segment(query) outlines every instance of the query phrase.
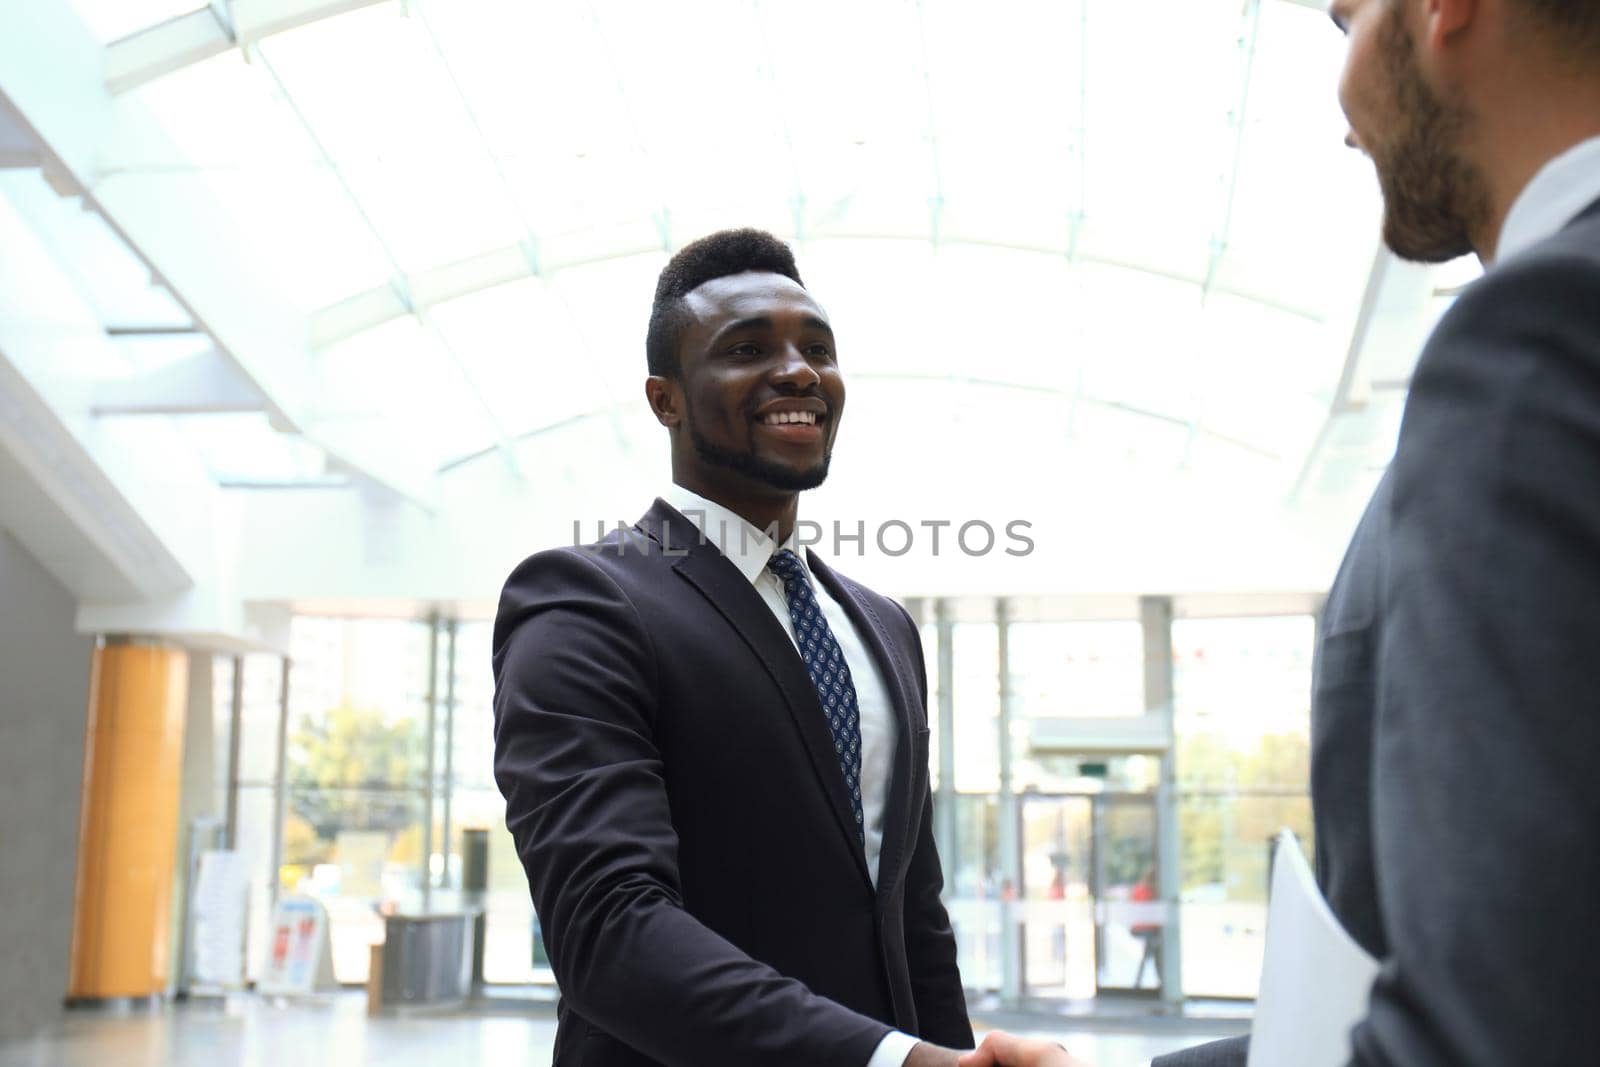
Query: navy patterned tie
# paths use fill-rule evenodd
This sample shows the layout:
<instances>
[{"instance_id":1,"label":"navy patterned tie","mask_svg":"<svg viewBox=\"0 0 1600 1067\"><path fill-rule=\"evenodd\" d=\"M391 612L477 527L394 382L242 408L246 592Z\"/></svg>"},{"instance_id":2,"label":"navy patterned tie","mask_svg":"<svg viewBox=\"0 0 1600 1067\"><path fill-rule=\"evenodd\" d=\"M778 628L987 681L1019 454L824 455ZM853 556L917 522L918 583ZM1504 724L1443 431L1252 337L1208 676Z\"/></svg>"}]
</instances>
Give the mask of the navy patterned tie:
<instances>
[{"instance_id":1,"label":"navy patterned tie","mask_svg":"<svg viewBox=\"0 0 1600 1067\"><path fill-rule=\"evenodd\" d=\"M861 737L857 694L841 648L826 620L801 562L792 550L782 549L770 559L769 567L783 583L800 654L824 710L850 798L859 838L864 842L864 821L861 794Z\"/></svg>"}]
</instances>

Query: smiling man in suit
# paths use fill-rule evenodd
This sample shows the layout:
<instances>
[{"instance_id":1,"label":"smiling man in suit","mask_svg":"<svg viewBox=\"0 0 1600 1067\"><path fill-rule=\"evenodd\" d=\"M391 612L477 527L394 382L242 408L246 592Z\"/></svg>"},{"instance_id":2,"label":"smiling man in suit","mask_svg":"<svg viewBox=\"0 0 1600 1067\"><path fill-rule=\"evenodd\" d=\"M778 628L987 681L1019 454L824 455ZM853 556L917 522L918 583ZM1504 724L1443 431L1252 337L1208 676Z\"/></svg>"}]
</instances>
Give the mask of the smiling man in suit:
<instances>
[{"instance_id":1,"label":"smiling man in suit","mask_svg":"<svg viewBox=\"0 0 1600 1067\"><path fill-rule=\"evenodd\" d=\"M521 564L505 584L495 628L495 771L562 995L555 1054L556 1067L755 1067L943 1067L972 1042L933 838L927 767L926 682L918 632L903 608L839 574L796 539L799 493L824 481L846 397L830 322L802 284L790 250L768 233L725 230L684 247L660 274L648 335L646 399L671 438L672 485L634 526L588 546L543 551Z\"/></svg>"},{"instance_id":2,"label":"smiling man in suit","mask_svg":"<svg viewBox=\"0 0 1600 1067\"><path fill-rule=\"evenodd\" d=\"M1313 675L1311 780L1318 882L1343 926L1382 966L1365 1016L1352 1031L1351 1067L1456 1067L1596 1063L1600 1043L1600 721L1594 674L1600 659L1600 3L1595 0L1335 0L1329 12L1350 40L1340 97L1351 126L1350 143L1372 156L1385 201L1384 240L1402 258L1436 263L1475 251L1488 270L1444 316L1417 362L1395 456L1360 522L1327 600ZM964 1066L1071 1067L1064 1053L1049 1046L996 1037ZM1154 1067L1244 1067L1248 1044L1239 1038L1157 1058Z\"/></svg>"}]
</instances>

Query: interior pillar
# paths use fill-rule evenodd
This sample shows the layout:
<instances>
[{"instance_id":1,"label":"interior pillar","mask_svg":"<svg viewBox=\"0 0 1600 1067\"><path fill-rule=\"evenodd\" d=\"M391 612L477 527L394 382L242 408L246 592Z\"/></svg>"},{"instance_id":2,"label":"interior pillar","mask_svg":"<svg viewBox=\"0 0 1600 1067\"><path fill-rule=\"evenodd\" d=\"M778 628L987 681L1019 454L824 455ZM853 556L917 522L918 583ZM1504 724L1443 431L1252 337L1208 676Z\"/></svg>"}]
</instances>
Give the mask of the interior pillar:
<instances>
[{"instance_id":1,"label":"interior pillar","mask_svg":"<svg viewBox=\"0 0 1600 1067\"><path fill-rule=\"evenodd\" d=\"M111 638L98 645L92 659L68 1001L88 1002L164 995L167 987L174 867L179 834L178 822L188 678L186 653L176 647Z\"/></svg>"}]
</instances>

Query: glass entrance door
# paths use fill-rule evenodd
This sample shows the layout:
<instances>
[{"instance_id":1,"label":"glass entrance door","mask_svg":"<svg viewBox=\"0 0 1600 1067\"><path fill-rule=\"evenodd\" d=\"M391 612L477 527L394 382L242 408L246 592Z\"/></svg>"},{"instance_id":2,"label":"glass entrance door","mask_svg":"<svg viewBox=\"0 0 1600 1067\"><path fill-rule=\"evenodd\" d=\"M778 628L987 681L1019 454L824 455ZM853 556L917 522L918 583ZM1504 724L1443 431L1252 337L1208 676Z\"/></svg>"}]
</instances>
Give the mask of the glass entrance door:
<instances>
[{"instance_id":1,"label":"glass entrance door","mask_svg":"<svg viewBox=\"0 0 1600 1067\"><path fill-rule=\"evenodd\" d=\"M1092 888L1096 906L1096 983L1098 992L1160 994L1162 982L1160 962L1165 924L1165 906L1160 902L1155 798L1148 794L1100 794L1093 799L1093 834L1094 854Z\"/></svg>"},{"instance_id":2,"label":"glass entrance door","mask_svg":"<svg viewBox=\"0 0 1600 1067\"><path fill-rule=\"evenodd\" d=\"M1160 957L1165 910L1158 896L1155 797L1141 793L1096 793L1090 794L1023 795L1019 804L1023 850L1019 916L1023 996L1042 999L1086 999L1104 993L1158 995L1161 988Z\"/></svg>"},{"instance_id":3,"label":"glass entrance door","mask_svg":"<svg viewBox=\"0 0 1600 1067\"><path fill-rule=\"evenodd\" d=\"M1096 942L1093 893L1092 797L1081 795L1047 796L1029 794L1021 797L1022 884L1018 911L1022 960L1022 988L1026 998L1085 999L1096 994Z\"/></svg>"}]
</instances>

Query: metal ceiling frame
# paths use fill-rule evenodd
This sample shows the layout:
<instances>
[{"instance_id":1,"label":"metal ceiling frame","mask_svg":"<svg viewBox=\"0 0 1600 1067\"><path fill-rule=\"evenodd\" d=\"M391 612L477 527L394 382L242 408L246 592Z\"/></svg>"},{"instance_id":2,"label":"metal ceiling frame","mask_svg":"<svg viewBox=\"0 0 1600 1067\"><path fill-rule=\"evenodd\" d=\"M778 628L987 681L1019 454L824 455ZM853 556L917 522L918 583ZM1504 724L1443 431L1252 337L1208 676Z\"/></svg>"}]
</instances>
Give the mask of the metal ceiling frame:
<instances>
[{"instance_id":1,"label":"metal ceiling frame","mask_svg":"<svg viewBox=\"0 0 1600 1067\"><path fill-rule=\"evenodd\" d=\"M905 372L859 372L851 375L851 381L897 382L986 388L1061 398L1071 404L1088 404L1140 418L1147 418L1179 428L1188 428L1190 424L1186 419L1123 401L1091 396L1072 386L1057 387L972 375L942 375ZM622 409L616 403L576 413L517 434L515 440L518 445L599 417L617 418ZM1202 426L1199 434L1216 442L1249 454L1255 458L1276 463L1285 459L1281 454L1244 440ZM492 446L451 459L440 466L440 473L445 473L470 464L494 453Z\"/></svg>"},{"instance_id":2,"label":"metal ceiling frame","mask_svg":"<svg viewBox=\"0 0 1600 1067\"><path fill-rule=\"evenodd\" d=\"M1304 495L1313 476L1336 450L1334 440L1342 420L1367 413L1373 393L1393 394L1405 388L1400 382L1375 376L1371 364L1382 360L1386 354L1400 353L1408 366L1419 356L1427 334L1426 309L1427 298L1436 294L1432 267L1400 261L1388 248L1379 245L1352 330L1341 373L1320 428L1307 451L1288 498L1293 503Z\"/></svg>"},{"instance_id":3,"label":"metal ceiling frame","mask_svg":"<svg viewBox=\"0 0 1600 1067\"><path fill-rule=\"evenodd\" d=\"M545 276L539 253L539 241L533 227L521 209L515 190L498 154L484 129L468 95L426 15L420 0L411 0L410 14L417 22L457 95L459 101L516 217L522 238L516 246L531 277ZM581 322L566 295L552 284L548 289L560 305L583 352L585 366L596 368L598 364ZM497 436L497 444L520 477L523 473L516 457L514 445L503 425L496 419L493 423ZM465 364L433 321L427 308L414 310L418 318L428 324L440 343L450 351L466 375ZM595 379L615 410L616 399L605 376L596 370ZM613 429L625 454L631 451L620 423L613 418ZM407 288L408 298L416 308L414 290ZM598 18L591 5L590 12L598 25ZM480 397L487 411L487 402Z\"/></svg>"},{"instance_id":4,"label":"metal ceiling frame","mask_svg":"<svg viewBox=\"0 0 1600 1067\"><path fill-rule=\"evenodd\" d=\"M1262 17L1265 0L1247 0L1247 40L1240 42L1245 52L1237 110L1234 116L1235 136L1226 196L1220 226L1213 240L1207 273L1202 288L1202 300L1208 298L1214 287L1218 270L1229 248L1237 200L1240 171L1243 159Z\"/></svg>"},{"instance_id":5,"label":"metal ceiling frame","mask_svg":"<svg viewBox=\"0 0 1600 1067\"><path fill-rule=\"evenodd\" d=\"M107 88L114 94L126 92L167 74L236 48L243 48L270 36L365 7L396 0L226 0L225 13L211 6L159 23L106 45L105 74ZM1327 0L1276 0L1285 3L1326 12ZM599 23L591 3L590 11L599 31ZM402 11L410 5L401 0Z\"/></svg>"},{"instance_id":6,"label":"metal ceiling frame","mask_svg":"<svg viewBox=\"0 0 1600 1067\"><path fill-rule=\"evenodd\" d=\"M518 209L521 242L412 274L399 270L387 285L355 294L312 313L311 344L317 350L402 316L420 314L436 304L509 282L594 262L674 248L670 205L656 188L651 197L662 205L651 221L661 240L660 246L627 248L605 256L550 263L528 221ZM269 36L386 0L229 0L225 14L208 7L118 40L106 47L107 87L119 93L234 47L249 49ZM1066 253L1071 260L1145 272L1172 280L1200 285L1206 297L1215 291L1314 321L1321 318L1314 311L1215 283L1216 253L1204 277L1192 277L1110 257L1080 257L1077 246L1085 206L1080 201L1071 226ZM934 193L930 202L928 238L936 248L947 240L941 232L943 197L937 130L934 124L924 13L920 2L915 10L921 32L921 63L927 101ZM403 4L402 10L419 19L450 77L509 195L510 183L476 119L462 85L451 70L419 4ZM364 221L387 252L386 244L304 117L294 109ZM635 150L647 162L648 155L619 73L612 70ZM956 239L952 243L1061 255L1061 248L1021 246L1011 242ZM795 240L811 240L800 212L805 195L795 171ZM591 0L586 11L605 54L611 54L604 26ZM908 234L832 233L827 237L906 240ZM1326 8L1323 0L1276 0L1319 10ZM1086 105L1086 68L1080 86L1080 108ZM754 14L763 37L766 31L758 3ZM1257 23L1264 0L1250 0ZM1087 169L1086 151L1079 145L1079 169Z\"/></svg>"},{"instance_id":7,"label":"metal ceiling frame","mask_svg":"<svg viewBox=\"0 0 1600 1067\"><path fill-rule=\"evenodd\" d=\"M1248 0L1242 16L1246 23L1245 33L1239 42L1244 54L1237 107L1232 117L1235 126L1233 150L1220 223L1212 238L1208 264L1200 295L1202 306L1206 304L1215 288L1218 272L1228 251L1233 225L1247 130L1249 104L1252 91L1264 0ZM1205 413L1203 404L1197 403L1189 425L1189 438L1185 451L1185 463L1199 437Z\"/></svg>"},{"instance_id":8,"label":"metal ceiling frame","mask_svg":"<svg viewBox=\"0 0 1600 1067\"><path fill-rule=\"evenodd\" d=\"M777 89L777 74L763 0L752 0L752 14L762 43L766 78L772 93L774 109L779 115L791 176L791 203L794 235L798 243L806 240L806 223L805 210L807 202L794 139L793 127L786 109L782 107L782 98Z\"/></svg>"},{"instance_id":9,"label":"metal ceiling frame","mask_svg":"<svg viewBox=\"0 0 1600 1067\"><path fill-rule=\"evenodd\" d=\"M227 0L225 7L207 6L112 42L105 49L105 85L112 94L124 93L160 77L237 48L243 49L267 37L388 0Z\"/></svg>"},{"instance_id":10,"label":"metal ceiling frame","mask_svg":"<svg viewBox=\"0 0 1600 1067\"><path fill-rule=\"evenodd\" d=\"M407 286L406 273L380 228L368 213L337 160L298 104L280 75L260 47L255 45L256 62L267 74L306 135L345 194L351 206L388 262L392 272L389 285L408 312L416 317L426 333L458 374L492 430L496 447L500 450L510 470L519 478L525 477L505 427L490 405L483 389L460 354L437 327L427 309L414 306Z\"/></svg>"},{"instance_id":11,"label":"metal ceiling frame","mask_svg":"<svg viewBox=\"0 0 1600 1067\"><path fill-rule=\"evenodd\" d=\"M363 291L311 313L311 344L322 349L399 317L502 284L617 259L663 252L657 244L640 244L600 256L587 255L569 260L555 260L546 252L536 273L519 245L506 246L439 267L405 276L402 284L410 303L403 302L394 288L387 285ZM1204 276L1164 270L1109 256L1090 256L1078 253L1074 262L1130 271L1199 287L1204 284ZM1211 290L1314 323L1324 321L1321 312L1220 284ZM1025 245L1010 241L945 238L945 246L988 248L1060 258L1065 252L1062 248ZM840 240L928 242L928 234L878 232L863 230L809 235L809 242Z\"/></svg>"},{"instance_id":12,"label":"metal ceiling frame","mask_svg":"<svg viewBox=\"0 0 1600 1067\"><path fill-rule=\"evenodd\" d=\"M640 131L637 119L605 28L592 0L586 0L586 7L593 29L601 44L601 50L615 83L618 98L636 151L641 162L640 174L655 174L655 168L650 165L650 155L644 138ZM658 182L650 182L649 187L650 199L661 206L654 220L663 251L674 248L669 199L663 192Z\"/></svg>"},{"instance_id":13,"label":"metal ceiling frame","mask_svg":"<svg viewBox=\"0 0 1600 1067\"><path fill-rule=\"evenodd\" d=\"M404 271L334 159L258 46L271 35L381 2L377 0L212 0L212 5L113 42L105 50L107 89L116 94L236 47L259 59L395 272L387 285L353 295L310 314L308 334L313 352L405 315L416 316L459 372L495 434L495 446L519 475L513 437L496 417L470 371L427 312L438 304L509 282L610 259L673 249L669 204L654 190L662 209L653 220L662 244L554 263L542 256L538 237L518 205L509 180L420 6L402 1L401 10L417 19L440 59L514 207L522 238L518 243L410 275ZM1202 277L1103 256L1083 257L1077 247L1084 211L1081 191L1065 251L1070 260L1135 271L1199 287L1202 301L1217 292L1320 323L1317 311L1217 284L1217 275L1231 229L1262 8L1268 0L1247 0L1243 13L1250 25L1230 182L1221 227ZM946 240L941 231L943 193L926 34L926 14L919 0L917 12L934 184L926 239L936 248ZM796 240L810 240L803 215L804 195L787 117L783 134L790 149ZM959 239L950 243L1060 256L1062 249L1020 245L1012 242ZM647 152L620 76L612 66L637 153L646 158ZM823 239L916 240L909 234L839 232ZM599 14L590 1L588 14L606 54L611 54ZM1325 0L1280 0L1298 6L1325 11ZM1080 77L1080 107L1087 107L1087 68ZM765 42L767 32L758 1L753 16ZM1078 166L1086 172L1088 155L1080 142ZM562 303L577 328L576 316L563 297ZM1190 422L1191 433L1209 432ZM1314 447L1300 481L1317 453ZM1088 24L1086 0L1081 15Z\"/></svg>"},{"instance_id":14,"label":"metal ceiling frame","mask_svg":"<svg viewBox=\"0 0 1600 1067\"><path fill-rule=\"evenodd\" d=\"M941 244L945 200L938 124L935 111L930 57L928 52L926 8L922 0L916 0L915 7L917 22L918 55L923 84L927 127L927 135L932 182L932 193L929 205L929 241L936 250Z\"/></svg>"},{"instance_id":15,"label":"metal ceiling frame","mask_svg":"<svg viewBox=\"0 0 1600 1067\"><path fill-rule=\"evenodd\" d=\"M407 467L372 442L341 438L336 428L318 422L315 409L316 389L307 372L313 355L305 343L306 316L273 303L255 284L248 265L217 260L198 233L192 240L174 230L145 196L96 171L97 157L112 120L113 99L103 77L105 52L79 17L64 4L23 10L0 4L0 93L42 147L44 168L58 194L77 196L86 208L99 214L116 237L149 270L152 283L166 288L191 322L213 339L217 350L262 397L262 409L279 432L294 432L325 452L332 464L430 511L435 505L432 477ZM304 12L311 5L295 0L270 5L264 0L237 0L235 11ZM221 210L214 201L192 197L189 206L197 230L202 232ZM216 21L210 8L200 14Z\"/></svg>"}]
</instances>

